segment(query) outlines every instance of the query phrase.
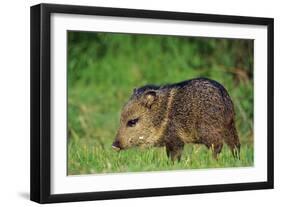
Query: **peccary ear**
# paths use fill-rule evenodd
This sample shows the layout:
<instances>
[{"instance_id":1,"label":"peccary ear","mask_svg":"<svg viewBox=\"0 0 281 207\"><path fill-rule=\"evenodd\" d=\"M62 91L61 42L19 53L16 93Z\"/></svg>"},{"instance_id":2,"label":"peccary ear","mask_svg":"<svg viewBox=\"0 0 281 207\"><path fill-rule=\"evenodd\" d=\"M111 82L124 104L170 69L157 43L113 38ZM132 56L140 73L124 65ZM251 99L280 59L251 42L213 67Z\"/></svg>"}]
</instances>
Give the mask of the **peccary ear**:
<instances>
[{"instance_id":1,"label":"peccary ear","mask_svg":"<svg viewBox=\"0 0 281 207\"><path fill-rule=\"evenodd\" d=\"M137 92L137 88L134 88L133 90L133 94L136 94Z\"/></svg>"},{"instance_id":2,"label":"peccary ear","mask_svg":"<svg viewBox=\"0 0 281 207\"><path fill-rule=\"evenodd\" d=\"M144 105L149 108L151 108L151 107L155 102L157 98L157 96L156 91L150 90L146 92L145 91L144 98Z\"/></svg>"}]
</instances>

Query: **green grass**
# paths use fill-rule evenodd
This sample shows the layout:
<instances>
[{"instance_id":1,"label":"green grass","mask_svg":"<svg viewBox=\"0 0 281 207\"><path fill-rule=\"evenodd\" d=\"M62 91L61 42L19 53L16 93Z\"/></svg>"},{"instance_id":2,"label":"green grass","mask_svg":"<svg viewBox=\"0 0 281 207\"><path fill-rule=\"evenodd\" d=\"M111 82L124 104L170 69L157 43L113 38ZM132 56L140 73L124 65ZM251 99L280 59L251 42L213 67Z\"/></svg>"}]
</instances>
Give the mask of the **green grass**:
<instances>
[{"instance_id":1,"label":"green grass","mask_svg":"<svg viewBox=\"0 0 281 207\"><path fill-rule=\"evenodd\" d=\"M70 140L68 148L69 158L68 174L78 174L105 173L110 172L131 172L148 171L171 170L190 169L207 168L211 168L251 166L253 162L253 145L242 145L241 152L241 156L240 160L234 159L228 147L224 146L222 151L217 160L213 159L211 150L208 150L204 145L186 145L180 162L171 163L173 162L167 158L164 147L160 148L142 149L131 149L124 151L116 152L111 149L111 143L109 142L104 145L101 145L93 140L76 140Z\"/></svg>"},{"instance_id":2,"label":"green grass","mask_svg":"<svg viewBox=\"0 0 281 207\"><path fill-rule=\"evenodd\" d=\"M253 79L253 41L247 40L214 39L208 38L184 38L163 36L94 33L68 32L68 174L106 173L134 171L151 171L177 169L204 168L247 166L253 165ZM136 148L118 153L112 150L111 146L118 128L120 112L122 107L132 93L133 88L151 83L156 84L174 83L201 76L211 78L223 84L228 91L234 103L236 114L236 124L241 142L241 160L234 160L226 145L217 161L213 159L210 151L203 146L197 145L186 145L181 162L172 164L167 158L164 148L154 148L142 150Z\"/></svg>"}]
</instances>

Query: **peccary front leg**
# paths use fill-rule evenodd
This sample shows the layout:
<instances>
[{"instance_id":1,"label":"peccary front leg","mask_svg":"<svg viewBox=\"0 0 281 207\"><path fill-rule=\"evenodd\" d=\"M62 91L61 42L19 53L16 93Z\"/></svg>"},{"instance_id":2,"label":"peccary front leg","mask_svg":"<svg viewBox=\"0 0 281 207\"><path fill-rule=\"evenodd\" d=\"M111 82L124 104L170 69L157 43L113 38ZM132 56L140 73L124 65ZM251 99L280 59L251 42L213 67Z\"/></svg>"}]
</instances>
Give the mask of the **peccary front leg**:
<instances>
[{"instance_id":1,"label":"peccary front leg","mask_svg":"<svg viewBox=\"0 0 281 207\"><path fill-rule=\"evenodd\" d=\"M166 143L166 151L167 155L173 162L178 161L180 161L182 153L184 147L184 143L182 141L178 140L177 141L173 141L173 142Z\"/></svg>"}]
</instances>

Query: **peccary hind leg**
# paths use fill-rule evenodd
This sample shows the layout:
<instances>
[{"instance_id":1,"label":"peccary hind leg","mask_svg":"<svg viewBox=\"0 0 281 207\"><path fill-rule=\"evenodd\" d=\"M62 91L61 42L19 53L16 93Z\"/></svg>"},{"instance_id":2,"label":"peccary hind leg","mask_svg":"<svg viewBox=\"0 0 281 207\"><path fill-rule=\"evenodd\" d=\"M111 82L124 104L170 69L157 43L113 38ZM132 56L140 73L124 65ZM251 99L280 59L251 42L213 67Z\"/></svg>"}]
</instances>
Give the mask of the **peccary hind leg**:
<instances>
[{"instance_id":1,"label":"peccary hind leg","mask_svg":"<svg viewBox=\"0 0 281 207\"><path fill-rule=\"evenodd\" d=\"M173 162L178 161L180 161L182 153L184 147L184 143L182 141L178 140L178 141L171 142L166 144L166 151L167 155Z\"/></svg>"},{"instance_id":2,"label":"peccary hind leg","mask_svg":"<svg viewBox=\"0 0 281 207\"><path fill-rule=\"evenodd\" d=\"M237 133L236 128L234 124L234 121L232 120L229 127L228 131L226 131L225 137L225 141L231 150L232 154L235 158L240 159L240 143L239 138Z\"/></svg>"},{"instance_id":3,"label":"peccary hind leg","mask_svg":"<svg viewBox=\"0 0 281 207\"><path fill-rule=\"evenodd\" d=\"M206 145L204 146L207 146L207 148L212 150L213 158L217 160L220 153L222 149L223 145L223 134L219 133L215 131L208 131L208 133L204 133L202 139L202 143Z\"/></svg>"},{"instance_id":4,"label":"peccary hind leg","mask_svg":"<svg viewBox=\"0 0 281 207\"><path fill-rule=\"evenodd\" d=\"M207 148L212 150L212 152L213 158L217 160L218 159L218 155L219 155L222 149L223 145L224 144L220 142L218 143L205 143L205 145Z\"/></svg>"},{"instance_id":5,"label":"peccary hind leg","mask_svg":"<svg viewBox=\"0 0 281 207\"><path fill-rule=\"evenodd\" d=\"M213 155L214 159L216 159L217 161L218 157L218 156L222 149L223 145L222 143L216 143L218 144L213 144L212 147Z\"/></svg>"},{"instance_id":6,"label":"peccary hind leg","mask_svg":"<svg viewBox=\"0 0 281 207\"><path fill-rule=\"evenodd\" d=\"M236 142L230 141L229 140L227 141L226 142L230 148L232 153L233 157L237 159L240 159L240 144L238 139L238 143L236 139Z\"/></svg>"}]
</instances>

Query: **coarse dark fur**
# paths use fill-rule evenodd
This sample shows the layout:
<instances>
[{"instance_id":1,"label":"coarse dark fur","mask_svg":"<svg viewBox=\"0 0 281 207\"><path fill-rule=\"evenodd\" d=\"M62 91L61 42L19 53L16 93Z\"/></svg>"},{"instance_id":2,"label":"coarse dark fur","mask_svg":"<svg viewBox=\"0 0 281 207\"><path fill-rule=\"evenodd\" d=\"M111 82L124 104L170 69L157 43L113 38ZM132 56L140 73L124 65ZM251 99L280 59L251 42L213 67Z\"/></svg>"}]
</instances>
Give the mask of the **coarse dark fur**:
<instances>
[{"instance_id":1,"label":"coarse dark fur","mask_svg":"<svg viewBox=\"0 0 281 207\"><path fill-rule=\"evenodd\" d=\"M228 93L224 87L216 81L204 78L197 78L174 84L170 84L162 86L148 85L135 89L131 97L123 108L120 121L120 126L113 144L114 149L124 149L135 146L143 147L160 146L165 146L167 154L172 160L180 160L183 148L185 143L190 143L203 144L212 150L215 159L221 151L224 142L229 146L232 152L233 156L239 158L240 144L235 125L235 117L234 106Z\"/></svg>"}]
</instances>

